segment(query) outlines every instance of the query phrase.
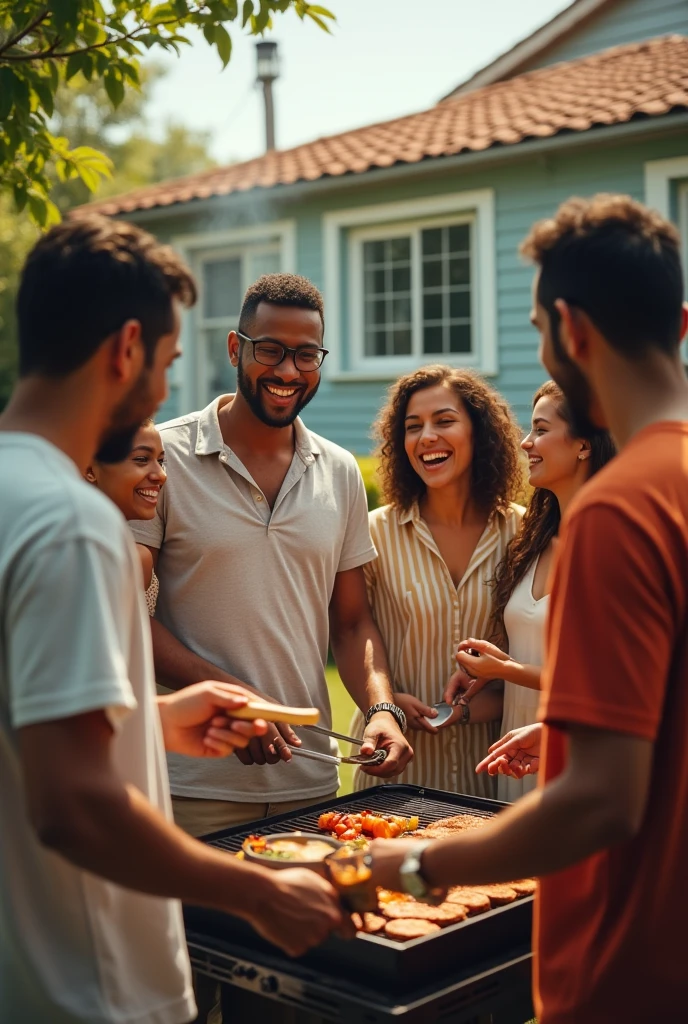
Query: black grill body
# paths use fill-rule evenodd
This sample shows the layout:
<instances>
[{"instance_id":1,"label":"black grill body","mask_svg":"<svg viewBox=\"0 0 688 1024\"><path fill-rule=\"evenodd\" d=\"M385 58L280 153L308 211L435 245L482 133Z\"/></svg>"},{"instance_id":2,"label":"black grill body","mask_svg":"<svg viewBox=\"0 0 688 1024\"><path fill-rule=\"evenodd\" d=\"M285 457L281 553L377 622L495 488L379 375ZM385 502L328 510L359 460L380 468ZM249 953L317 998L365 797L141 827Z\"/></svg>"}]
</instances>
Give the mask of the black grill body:
<instances>
[{"instance_id":1,"label":"black grill body","mask_svg":"<svg viewBox=\"0 0 688 1024\"><path fill-rule=\"evenodd\" d=\"M526 897L421 938L401 943L378 935L360 934L348 942L333 936L305 956L294 961L257 935L248 924L228 914L196 907L184 907L191 957L197 968L245 991L246 997L274 1001L269 1013L275 1018L275 1002L301 1008L300 1024L308 1019L302 1013L321 1010L312 1020L374 1022L404 1015L405 1024L415 1021L467 1021L486 1008L499 1005L515 1006L513 1021L524 1024L523 1007L529 1006L532 897ZM237 852L247 836L289 831L318 832L317 821L321 812L334 809L351 814L366 808L378 814L418 815L421 826L461 812L488 818L504 807L500 802L403 785L386 785L319 804L298 813L280 815L208 835L202 840L219 849Z\"/></svg>"}]
</instances>

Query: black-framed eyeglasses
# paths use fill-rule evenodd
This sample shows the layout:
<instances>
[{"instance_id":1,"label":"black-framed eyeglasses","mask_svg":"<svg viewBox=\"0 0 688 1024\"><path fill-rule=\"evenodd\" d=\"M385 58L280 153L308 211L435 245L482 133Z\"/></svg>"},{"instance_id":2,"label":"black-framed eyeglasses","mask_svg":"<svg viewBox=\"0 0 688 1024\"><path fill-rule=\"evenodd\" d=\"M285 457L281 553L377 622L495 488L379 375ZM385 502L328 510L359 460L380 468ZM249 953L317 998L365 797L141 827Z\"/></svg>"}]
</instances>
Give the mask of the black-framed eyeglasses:
<instances>
[{"instance_id":1,"label":"black-framed eyeglasses","mask_svg":"<svg viewBox=\"0 0 688 1024\"><path fill-rule=\"evenodd\" d=\"M270 366L279 366L288 354L292 356L296 368L303 372L309 372L317 370L321 365L329 350L321 347L305 345L297 348L289 347L279 341L272 339L253 339L237 330L238 337L243 341L250 342L253 347L253 357L259 364Z\"/></svg>"}]
</instances>

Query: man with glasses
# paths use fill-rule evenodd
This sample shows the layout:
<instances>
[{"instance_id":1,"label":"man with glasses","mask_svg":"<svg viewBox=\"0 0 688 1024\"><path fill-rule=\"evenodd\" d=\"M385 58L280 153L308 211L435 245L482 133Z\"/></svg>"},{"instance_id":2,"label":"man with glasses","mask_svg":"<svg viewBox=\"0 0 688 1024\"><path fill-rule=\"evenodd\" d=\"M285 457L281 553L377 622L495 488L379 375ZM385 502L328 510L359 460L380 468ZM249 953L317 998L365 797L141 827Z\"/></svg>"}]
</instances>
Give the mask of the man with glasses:
<instances>
[{"instance_id":1,"label":"man with glasses","mask_svg":"<svg viewBox=\"0 0 688 1024\"><path fill-rule=\"evenodd\" d=\"M345 685L368 720L362 752L386 749L386 762L369 773L387 777L398 774L413 754L403 735L403 713L394 705L384 649L368 607L362 566L376 556L369 534L365 490L353 455L307 430L298 416L318 391L323 349L324 316L321 294L305 279L288 273L262 276L246 293L237 329L228 335L228 357L237 370L237 394L220 396L205 409L160 426L170 475L154 521L133 526L136 539L151 549L160 583L160 595L153 630L157 680L175 690L209 677L243 684L283 704L318 707L327 726L332 719L324 672L329 642ZM289 746L301 744L319 753L333 753L332 741L306 729L300 737L281 723L230 762L220 765L170 757L170 771L175 820L194 836L335 797L338 781L335 765L291 755Z\"/></svg>"}]
</instances>

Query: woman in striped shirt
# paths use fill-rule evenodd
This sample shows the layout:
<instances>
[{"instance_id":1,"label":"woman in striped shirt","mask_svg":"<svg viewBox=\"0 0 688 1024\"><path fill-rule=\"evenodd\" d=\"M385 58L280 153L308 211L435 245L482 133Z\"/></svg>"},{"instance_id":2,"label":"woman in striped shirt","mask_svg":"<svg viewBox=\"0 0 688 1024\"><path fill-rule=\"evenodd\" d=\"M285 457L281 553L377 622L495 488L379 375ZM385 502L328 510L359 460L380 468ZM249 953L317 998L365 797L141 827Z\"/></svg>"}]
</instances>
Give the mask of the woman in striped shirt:
<instances>
[{"instance_id":1,"label":"woman in striped shirt","mask_svg":"<svg viewBox=\"0 0 688 1024\"><path fill-rule=\"evenodd\" d=\"M386 646L398 706L402 707L413 730L414 759L400 780L413 784L488 797L496 796L495 778L475 775L475 763L497 736L503 706L500 684L485 688L466 709L458 707L449 722L439 729L427 721L455 668L454 654L459 639L468 635L488 637L492 615L491 588L488 584L519 526L523 509L512 501L521 488L519 429L506 402L476 373L433 364L401 378L390 389L388 400L376 423L385 506L370 513L370 527L379 558L364 567L372 610ZM359 771L354 782L358 790L377 784L378 780ZM359 735L364 725L358 714L352 727Z\"/></svg>"}]
</instances>

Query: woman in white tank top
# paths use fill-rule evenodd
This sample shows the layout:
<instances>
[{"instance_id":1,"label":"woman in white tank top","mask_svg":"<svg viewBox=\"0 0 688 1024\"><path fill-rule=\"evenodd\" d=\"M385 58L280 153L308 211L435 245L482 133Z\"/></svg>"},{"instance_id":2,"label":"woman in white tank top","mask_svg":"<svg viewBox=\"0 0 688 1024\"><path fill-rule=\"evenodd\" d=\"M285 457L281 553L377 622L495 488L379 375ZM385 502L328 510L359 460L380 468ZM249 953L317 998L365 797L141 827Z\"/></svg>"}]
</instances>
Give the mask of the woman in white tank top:
<instances>
[{"instance_id":1,"label":"woman in white tank top","mask_svg":"<svg viewBox=\"0 0 688 1024\"><path fill-rule=\"evenodd\" d=\"M494 619L496 644L472 638L462 641L456 654L461 670L453 677L448 690L447 699L469 685L466 674L478 680L469 693L471 697L490 679L501 678L505 681L501 735L536 721L538 707L545 621L549 599L549 573L561 517L581 486L611 458L615 451L610 435L604 430L587 437L572 436L568 409L563 394L557 385L549 380L534 395L531 430L521 443L529 463L529 482L535 489L520 532L511 543L494 579ZM500 773L498 777L498 799L513 801L535 786L534 776L517 779ZM477 651L477 656L467 653L468 648Z\"/></svg>"}]
</instances>

